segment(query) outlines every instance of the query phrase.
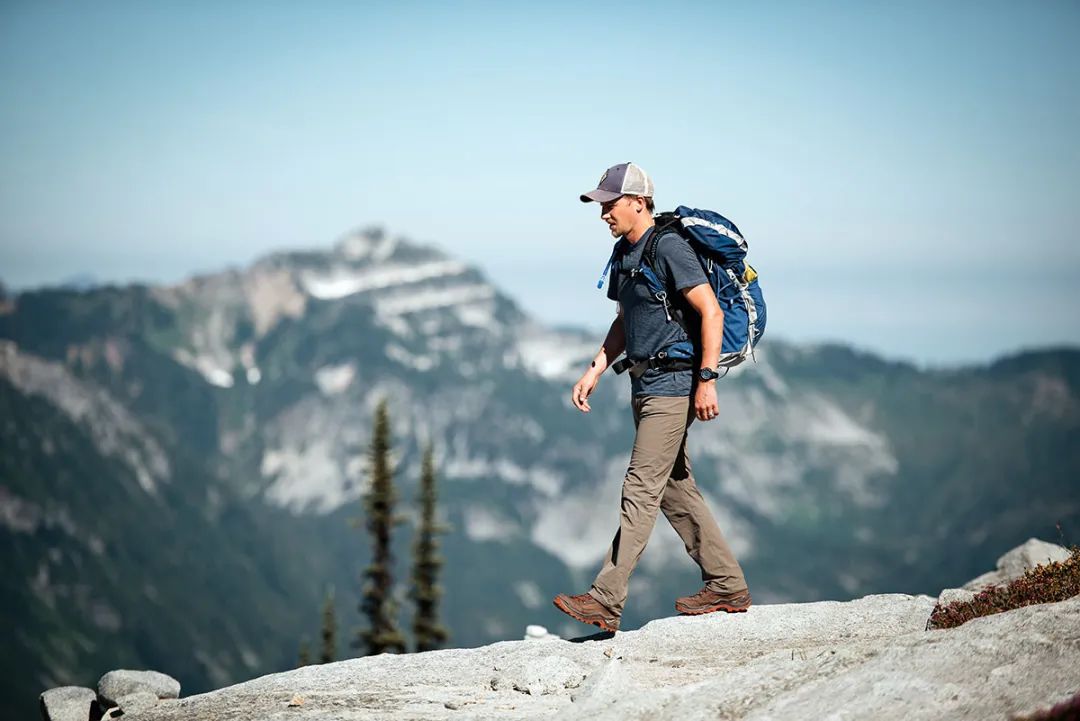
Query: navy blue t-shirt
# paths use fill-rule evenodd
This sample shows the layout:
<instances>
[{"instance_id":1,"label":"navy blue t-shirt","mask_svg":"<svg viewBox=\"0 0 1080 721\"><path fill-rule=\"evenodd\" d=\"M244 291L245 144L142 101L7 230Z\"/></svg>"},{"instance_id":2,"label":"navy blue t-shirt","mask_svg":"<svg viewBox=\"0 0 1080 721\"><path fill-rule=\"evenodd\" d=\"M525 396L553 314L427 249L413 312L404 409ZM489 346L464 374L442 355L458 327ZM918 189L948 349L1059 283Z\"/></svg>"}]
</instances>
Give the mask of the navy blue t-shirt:
<instances>
[{"instance_id":1,"label":"navy blue t-shirt","mask_svg":"<svg viewBox=\"0 0 1080 721\"><path fill-rule=\"evenodd\" d=\"M657 351L672 343L687 340L687 335L676 320L668 320L663 305L653 298L646 281L639 273L632 278L630 271L640 266L642 254L653 232L652 227L633 245L623 237L618 244L620 254L612 269L607 291L608 298L619 302L623 313L627 356L635 361L648 359ZM685 300L680 291L708 282L697 256L686 240L675 232L662 234L658 241L655 272L668 291L669 303L684 310L684 318L694 334L695 347L699 347L700 319ZM695 376L694 370L668 371L649 369L637 379L632 377L632 395L688 396L692 389Z\"/></svg>"}]
</instances>

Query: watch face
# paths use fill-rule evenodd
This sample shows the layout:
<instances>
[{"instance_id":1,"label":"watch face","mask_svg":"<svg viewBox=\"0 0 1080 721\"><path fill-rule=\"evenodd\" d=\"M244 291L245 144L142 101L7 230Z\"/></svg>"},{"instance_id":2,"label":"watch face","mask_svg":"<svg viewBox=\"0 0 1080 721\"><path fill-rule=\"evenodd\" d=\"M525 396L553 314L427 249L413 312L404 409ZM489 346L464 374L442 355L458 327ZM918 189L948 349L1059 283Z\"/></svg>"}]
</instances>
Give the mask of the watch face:
<instances>
[{"instance_id":1,"label":"watch face","mask_svg":"<svg viewBox=\"0 0 1080 721\"><path fill-rule=\"evenodd\" d=\"M719 376L715 371L709 369L699 369L699 377L704 381L711 380Z\"/></svg>"}]
</instances>

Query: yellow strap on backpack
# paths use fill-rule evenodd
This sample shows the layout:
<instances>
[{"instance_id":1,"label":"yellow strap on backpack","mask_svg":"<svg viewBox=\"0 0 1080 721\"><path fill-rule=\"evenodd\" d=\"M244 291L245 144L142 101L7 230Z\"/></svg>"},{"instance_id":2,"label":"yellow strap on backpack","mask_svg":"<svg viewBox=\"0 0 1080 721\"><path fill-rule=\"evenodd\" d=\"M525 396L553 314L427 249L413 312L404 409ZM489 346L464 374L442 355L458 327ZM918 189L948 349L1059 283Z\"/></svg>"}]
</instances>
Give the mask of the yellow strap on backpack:
<instances>
[{"instance_id":1,"label":"yellow strap on backpack","mask_svg":"<svg viewBox=\"0 0 1080 721\"><path fill-rule=\"evenodd\" d=\"M744 283L748 284L754 281L759 276L756 272L749 264L745 264L745 270L743 275L743 279Z\"/></svg>"}]
</instances>

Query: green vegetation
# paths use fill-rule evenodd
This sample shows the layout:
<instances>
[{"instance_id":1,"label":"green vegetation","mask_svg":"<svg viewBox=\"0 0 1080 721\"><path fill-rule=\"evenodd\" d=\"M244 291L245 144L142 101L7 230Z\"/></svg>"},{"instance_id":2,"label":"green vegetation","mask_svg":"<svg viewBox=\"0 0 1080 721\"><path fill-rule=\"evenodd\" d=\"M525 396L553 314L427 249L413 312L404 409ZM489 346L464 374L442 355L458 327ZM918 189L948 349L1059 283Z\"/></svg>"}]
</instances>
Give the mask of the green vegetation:
<instances>
[{"instance_id":1,"label":"green vegetation","mask_svg":"<svg viewBox=\"0 0 1080 721\"><path fill-rule=\"evenodd\" d=\"M429 443L424 453L418 504L420 508L420 521L413 549L414 563L411 595L416 607L413 630L416 651L425 651L439 648L449 637L448 631L438 622L438 604L443 592L437 583L438 572L442 565L436 534L443 530L436 524L436 503L435 476L432 447Z\"/></svg>"},{"instance_id":2,"label":"green vegetation","mask_svg":"<svg viewBox=\"0 0 1080 721\"><path fill-rule=\"evenodd\" d=\"M296 668L310 665L310 643L306 636L301 641L299 647Z\"/></svg>"},{"instance_id":3,"label":"green vegetation","mask_svg":"<svg viewBox=\"0 0 1080 721\"><path fill-rule=\"evenodd\" d=\"M334 661L336 657L336 634L337 626L335 608L334 590L331 586L325 597L322 615L322 628L321 632L322 646L320 657L320 663L329 663Z\"/></svg>"},{"instance_id":4,"label":"green vegetation","mask_svg":"<svg viewBox=\"0 0 1080 721\"><path fill-rule=\"evenodd\" d=\"M368 619L370 628L358 632L354 645L365 649L365 655L375 655L386 652L405 653L405 640L396 625L396 604L393 597L392 557L390 545L392 527L399 522L394 515L395 496L390 456L391 449L390 424L387 402L383 399L377 407L370 453L371 485L365 498L366 526L372 538L372 558L364 574L366 579L360 610Z\"/></svg>"},{"instance_id":5,"label":"green vegetation","mask_svg":"<svg viewBox=\"0 0 1080 721\"><path fill-rule=\"evenodd\" d=\"M956 627L972 619L1035 604L1058 602L1080 594L1080 545L1071 547L1071 557L1063 562L1053 562L1030 569L1022 576L1005 585L985 589L969 601L958 601L942 606L936 606L929 619L928 627L939 629Z\"/></svg>"}]
</instances>

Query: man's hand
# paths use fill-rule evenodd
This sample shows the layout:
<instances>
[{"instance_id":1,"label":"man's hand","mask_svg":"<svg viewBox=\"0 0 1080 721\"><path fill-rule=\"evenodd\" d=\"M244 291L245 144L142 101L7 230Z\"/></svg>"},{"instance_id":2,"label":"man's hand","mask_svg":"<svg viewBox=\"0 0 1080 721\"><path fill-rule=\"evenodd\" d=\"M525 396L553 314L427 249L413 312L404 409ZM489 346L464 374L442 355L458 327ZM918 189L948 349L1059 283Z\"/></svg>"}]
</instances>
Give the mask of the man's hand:
<instances>
[{"instance_id":1,"label":"man's hand","mask_svg":"<svg viewBox=\"0 0 1080 721\"><path fill-rule=\"evenodd\" d=\"M596 372L596 368L592 367L587 371L575 385L572 392L572 404L583 412L588 413L591 409L588 402L588 398L596 387L600 374Z\"/></svg>"},{"instance_id":2,"label":"man's hand","mask_svg":"<svg viewBox=\"0 0 1080 721\"><path fill-rule=\"evenodd\" d=\"M699 382L696 389L695 394L694 404L696 416L700 421L707 421L716 418L718 414L718 405L716 393L716 381Z\"/></svg>"}]
</instances>

